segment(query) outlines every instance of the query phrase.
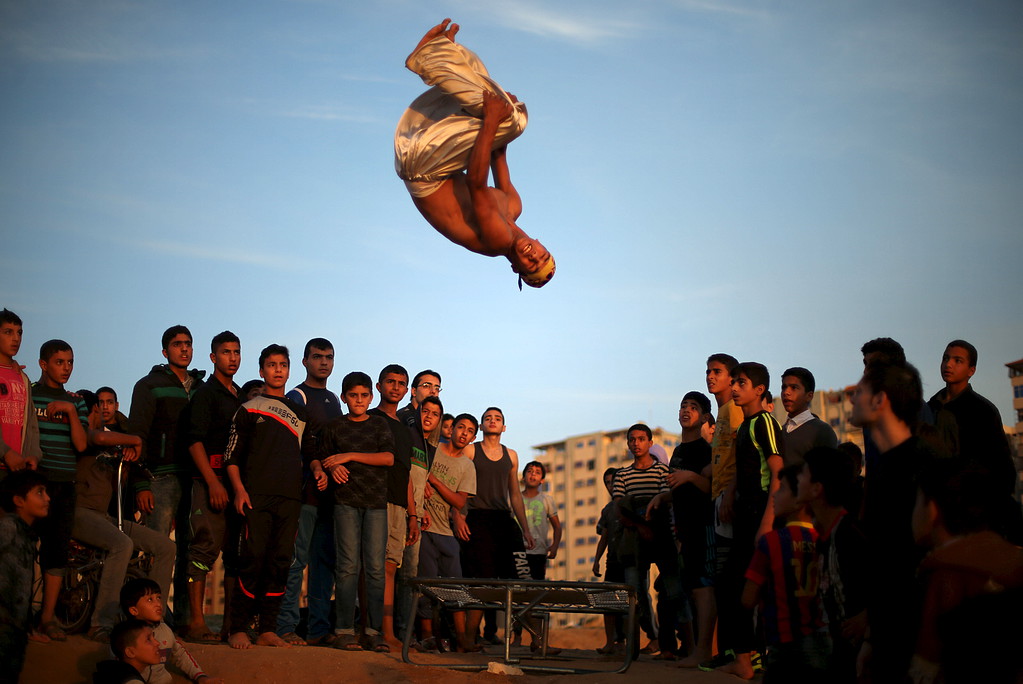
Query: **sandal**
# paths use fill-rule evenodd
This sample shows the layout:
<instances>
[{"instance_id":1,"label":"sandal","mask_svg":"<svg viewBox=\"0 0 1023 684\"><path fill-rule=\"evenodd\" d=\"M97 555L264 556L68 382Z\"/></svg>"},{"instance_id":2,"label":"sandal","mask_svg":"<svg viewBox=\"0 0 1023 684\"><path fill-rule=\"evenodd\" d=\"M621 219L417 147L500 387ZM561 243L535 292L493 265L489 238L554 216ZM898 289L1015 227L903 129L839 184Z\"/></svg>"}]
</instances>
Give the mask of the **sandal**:
<instances>
[{"instance_id":1,"label":"sandal","mask_svg":"<svg viewBox=\"0 0 1023 684\"><path fill-rule=\"evenodd\" d=\"M439 651L437 639L434 637L429 637L418 642L414 642L412 645L415 650L422 653L435 653Z\"/></svg>"},{"instance_id":2,"label":"sandal","mask_svg":"<svg viewBox=\"0 0 1023 684\"><path fill-rule=\"evenodd\" d=\"M358 638L353 634L338 634L332 646L332 647L338 649L348 651L360 651L362 648L358 641Z\"/></svg>"},{"instance_id":3,"label":"sandal","mask_svg":"<svg viewBox=\"0 0 1023 684\"><path fill-rule=\"evenodd\" d=\"M337 639L336 635L329 631L328 633L318 637L314 637L307 639L306 643L311 646L332 647Z\"/></svg>"},{"instance_id":4,"label":"sandal","mask_svg":"<svg viewBox=\"0 0 1023 684\"><path fill-rule=\"evenodd\" d=\"M40 624L36 631L50 640L53 641L63 642L67 640L67 636L63 629L54 621L48 621L48 622Z\"/></svg>"},{"instance_id":5,"label":"sandal","mask_svg":"<svg viewBox=\"0 0 1023 684\"><path fill-rule=\"evenodd\" d=\"M285 634L280 637L283 641L292 646L303 646L307 645L307 642L294 632L290 632Z\"/></svg>"}]
</instances>

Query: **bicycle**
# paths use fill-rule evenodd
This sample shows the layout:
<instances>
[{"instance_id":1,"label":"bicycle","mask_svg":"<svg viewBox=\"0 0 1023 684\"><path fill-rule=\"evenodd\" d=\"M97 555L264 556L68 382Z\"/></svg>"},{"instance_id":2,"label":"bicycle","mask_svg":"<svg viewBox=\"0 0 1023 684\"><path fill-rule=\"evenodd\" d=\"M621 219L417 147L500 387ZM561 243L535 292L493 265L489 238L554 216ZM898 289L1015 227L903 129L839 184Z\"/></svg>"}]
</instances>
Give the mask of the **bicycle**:
<instances>
[{"instance_id":1,"label":"bicycle","mask_svg":"<svg viewBox=\"0 0 1023 684\"><path fill-rule=\"evenodd\" d=\"M106 555L101 549L90 547L73 539L70 543L68 563L59 594L54 616L57 625L66 633L75 633L86 630L90 622ZM123 531L123 517L121 484L123 463L120 448L115 448L113 454L105 453L96 457L110 463L117 462L117 528ZM125 581L148 576L152 563L152 558L137 551L130 561L125 574ZM42 574L40 570L33 584L33 609L37 614L42 608Z\"/></svg>"}]
</instances>

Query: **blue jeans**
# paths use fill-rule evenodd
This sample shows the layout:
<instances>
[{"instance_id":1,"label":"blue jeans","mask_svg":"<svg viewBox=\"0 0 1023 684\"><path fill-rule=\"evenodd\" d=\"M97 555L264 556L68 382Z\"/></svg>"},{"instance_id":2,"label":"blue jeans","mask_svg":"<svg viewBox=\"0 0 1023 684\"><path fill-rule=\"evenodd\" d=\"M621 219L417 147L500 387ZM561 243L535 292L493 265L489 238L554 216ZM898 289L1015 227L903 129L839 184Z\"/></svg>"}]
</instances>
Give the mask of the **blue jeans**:
<instances>
[{"instance_id":1,"label":"blue jeans","mask_svg":"<svg viewBox=\"0 0 1023 684\"><path fill-rule=\"evenodd\" d=\"M172 626L187 624L189 617L188 588L188 550L190 543L190 530L189 515L191 499L191 483L174 473L154 476L150 481L150 486L154 499L154 510L146 517L145 526L169 537L173 523L177 550L174 573L173 590L174 607L172 612L165 613L165 621Z\"/></svg>"},{"instance_id":2,"label":"blue jeans","mask_svg":"<svg viewBox=\"0 0 1023 684\"><path fill-rule=\"evenodd\" d=\"M396 582L396 593L394 611L394 620L395 634L399 639L403 638L406 626L410 620L414 620L414 608L412 600L412 588L410 582L418 575L421 540L421 535L416 543L405 547L401 566L397 569Z\"/></svg>"},{"instance_id":3,"label":"blue jeans","mask_svg":"<svg viewBox=\"0 0 1023 684\"><path fill-rule=\"evenodd\" d=\"M331 631L329 616L330 602L334 587L334 557L333 521L325 516L321 519L317 505L304 504L301 509L294 554L288 576L286 592L278 618L277 634L281 636L295 632L300 620L299 602L304 570L308 564L309 570L307 597L309 611L307 629L307 638L320 638Z\"/></svg>"},{"instance_id":4,"label":"blue jeans","mask_svg":"<svg viewBox=\"0 0 1023 684\"><path fill-rule=\"evenodd\" d=\"M339 503L334 506L334 526L336 554L336 633L354 634L354 619L358 589L360 567L365 575L368 625L364 625L366 634L379 634L382 624L385 577L385 560L387 536L387 508L374 509L356 508Z\"/></svg>"}]
</instances>

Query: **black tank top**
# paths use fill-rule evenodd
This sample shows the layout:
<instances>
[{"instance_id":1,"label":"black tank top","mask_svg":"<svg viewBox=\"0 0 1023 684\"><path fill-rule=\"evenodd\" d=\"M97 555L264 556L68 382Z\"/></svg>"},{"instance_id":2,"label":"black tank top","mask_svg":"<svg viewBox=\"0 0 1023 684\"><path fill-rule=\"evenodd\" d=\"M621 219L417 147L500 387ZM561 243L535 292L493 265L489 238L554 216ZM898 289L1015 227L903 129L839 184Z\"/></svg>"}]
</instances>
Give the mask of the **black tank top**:
<instances>
[{"instance_id":1,"label":"black tank top","mask_svg":"<svg viewBox=\"0 0 1023 684\"><path fill-rule=\"evenodd\" d=\"M476 495L471 501L471 509L511 511L508 497L509 475L512 465L508 449L502 444L502 457L496 461L491 461L484 452L482 443L474 443L475 454L473 460L476 473Z\"/></svg>"}]
</instances>

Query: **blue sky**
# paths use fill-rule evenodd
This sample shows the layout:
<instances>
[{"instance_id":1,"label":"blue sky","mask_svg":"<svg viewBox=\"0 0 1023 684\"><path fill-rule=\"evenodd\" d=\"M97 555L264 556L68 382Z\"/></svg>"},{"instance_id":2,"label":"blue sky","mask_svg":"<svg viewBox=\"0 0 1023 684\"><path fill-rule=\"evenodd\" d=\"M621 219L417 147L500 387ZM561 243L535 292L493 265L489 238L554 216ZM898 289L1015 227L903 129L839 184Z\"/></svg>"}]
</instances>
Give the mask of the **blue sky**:
<instances>
[{"instance_id":1,"label":"blue sky","mask_svg":"<svg viewBox=\"0 0 1023 684\"><path fill-rule=\"evenodd\" d=\"M390 362L442 372L446 409L478 413L495 403L507 412L507 444L517 448L641 420L674 429L678 400L687 389L703 389L704 359L717 350L767 364L774 377L790 364L810 367L822 389L854 383L861 369L859 345L882 334L900 340L921 370L928 395L940 388L938 365L945 342L963 336L981 349L975 386L1013 420L1004 363L1023 357L1020 255L1023 251L1023 5L1017 2L718 2L714 0L505 2L78 2L0 2L0 223L3 227L1 303L25 318L26 338L20 357L34 378L37 346L53 336L69 340L77 353L70 389L112 384L127 402L133 382L160 360L159 335L172 323L188 324L196 338L196 366L208 369L208 339L227 328L243 340L242 380L257 376L257 352L270 341L288 344L298 358L308 337L328 336L338 351L333 390L347 370L377 371ZM443 239L422 220L392 169L392 134L402 110L425 87L402 63L426 29L448 15L463 26L458 38L481 55L495 78L529 105L530 127L508 150L511 173L525 204L520 224L555 253L559 273L544 290L519 293L507 262L468 253Z\"/></svg>"}]
</instances>

